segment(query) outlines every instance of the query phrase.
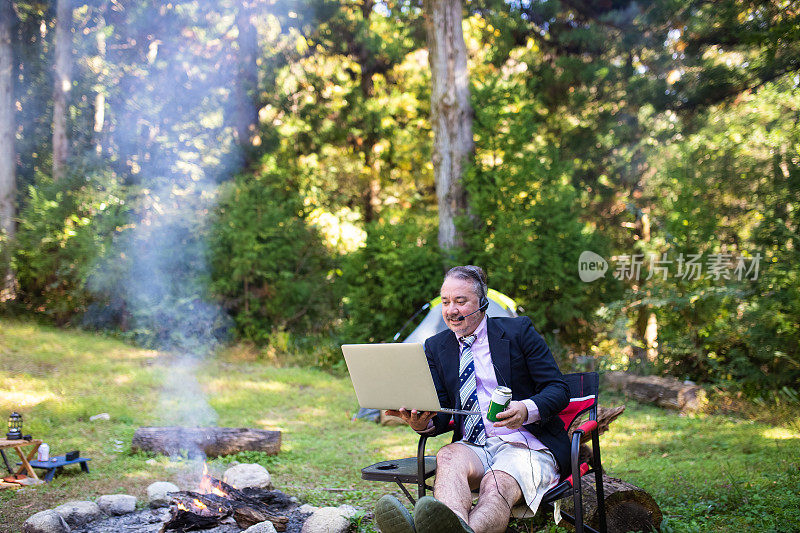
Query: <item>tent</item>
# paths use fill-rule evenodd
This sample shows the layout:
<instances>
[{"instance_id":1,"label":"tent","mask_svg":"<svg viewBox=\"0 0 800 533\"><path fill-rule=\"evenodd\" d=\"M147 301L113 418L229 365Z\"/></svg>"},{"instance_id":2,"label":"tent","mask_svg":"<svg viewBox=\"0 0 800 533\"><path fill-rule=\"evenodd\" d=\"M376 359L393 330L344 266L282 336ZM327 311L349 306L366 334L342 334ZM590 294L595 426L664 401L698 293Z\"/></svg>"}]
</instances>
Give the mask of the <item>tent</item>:
<instances>
[{"instance_id":1,"label":"tent","mask_svg":"<svg viewBox=\"0 0 800 533\"><path fill-rule=\"evenodd\" d=\"M430 309L428 313L416 329L409 334L402 342L409 343L423 343L427 338L447 329L447 327L442 316L441 307L441 296L435 298L423 306L420 311ZM489 306L487 310L487 315L491 317L517 317L517 305L511 298L493 289L489 289L487 295L489 299ZM395 341L399 338L402 330L393 337Z\"/></svg>"},{"instance_id":2,"label":"tent","mask_svg":"<svg viewBox=\"0 0 800 533\"><path fill-rule=\"evenodd\" d=\"M426 304L415 313L394 336L394 341L398 340L405 329L418 315L427 310L428 312L419 324L402 342L407 343L417 343L424 344L426 339L448 328L447 327L442 316L441 307L441 297L438 296ZM513 299L493 289L489 289L487 295L490 302L486 312L489 317L517 317L517 306ZM370 409L360 408L358 412L352 419L364 418L378 422L380 417L380 411L376 409Z\"/></svg>"}]
</instances>

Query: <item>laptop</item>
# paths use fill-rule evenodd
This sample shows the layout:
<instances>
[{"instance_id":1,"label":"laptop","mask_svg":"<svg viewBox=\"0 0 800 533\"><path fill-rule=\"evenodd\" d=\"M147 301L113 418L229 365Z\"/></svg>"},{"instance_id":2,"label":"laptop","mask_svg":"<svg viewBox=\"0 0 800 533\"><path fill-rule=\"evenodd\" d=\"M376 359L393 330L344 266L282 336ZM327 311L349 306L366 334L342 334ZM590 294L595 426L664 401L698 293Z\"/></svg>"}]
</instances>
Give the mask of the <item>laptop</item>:
<instances>
[{"instance_id":1,"label":"laptop","mask_svg":"<svg viewBox=\"0 0 800 533\"><path fill-rule=\"evenodd\" d=\"M422 344L416 343L386 343L384 344L342 344L343 353L359 404L363 408L396 410L404 407L409 410L437 412L452 414L475 415L481 412L443 408L440 404Z\"/></svg>"}]
</instances>

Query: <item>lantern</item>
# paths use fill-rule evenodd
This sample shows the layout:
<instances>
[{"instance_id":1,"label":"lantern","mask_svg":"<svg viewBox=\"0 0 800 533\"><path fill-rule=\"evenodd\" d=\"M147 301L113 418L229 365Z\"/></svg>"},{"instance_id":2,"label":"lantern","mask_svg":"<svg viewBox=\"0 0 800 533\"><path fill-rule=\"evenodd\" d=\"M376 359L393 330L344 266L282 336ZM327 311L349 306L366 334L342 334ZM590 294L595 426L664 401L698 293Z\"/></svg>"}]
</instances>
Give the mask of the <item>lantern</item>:
<instances>
[{"instance_id":1,"label":"lantern","mask_svg":"<svg viewBox=\"0 0 800 533\"><path fill-rule=\"evenodd\" d=\"M16 412L12 412L8 420L8 426L9 430L6 435L7 439L12 440L17 440L22 438L22 415Z\"/></svg>"}]
</instances>

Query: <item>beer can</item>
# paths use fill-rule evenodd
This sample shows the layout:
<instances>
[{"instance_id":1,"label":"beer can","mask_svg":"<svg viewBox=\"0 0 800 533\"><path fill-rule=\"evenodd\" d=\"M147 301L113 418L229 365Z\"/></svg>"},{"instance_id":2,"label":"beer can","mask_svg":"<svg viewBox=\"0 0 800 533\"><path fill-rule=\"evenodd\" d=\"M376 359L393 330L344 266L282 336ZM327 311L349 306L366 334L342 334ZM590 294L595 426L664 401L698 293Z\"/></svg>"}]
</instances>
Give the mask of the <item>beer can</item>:
<instances>
[{"instance_id":1,"label":"beer can","mask_svg":"<svg viewBox=\"0 0 800 533\"><path fill-rule=\"evenodd\" d=\"M497 414L505 410L510 402L512 395L510 387L499 386L493 391L487 415L487 420L494 422L498 422Z\"/></svg>"}]
</instances>

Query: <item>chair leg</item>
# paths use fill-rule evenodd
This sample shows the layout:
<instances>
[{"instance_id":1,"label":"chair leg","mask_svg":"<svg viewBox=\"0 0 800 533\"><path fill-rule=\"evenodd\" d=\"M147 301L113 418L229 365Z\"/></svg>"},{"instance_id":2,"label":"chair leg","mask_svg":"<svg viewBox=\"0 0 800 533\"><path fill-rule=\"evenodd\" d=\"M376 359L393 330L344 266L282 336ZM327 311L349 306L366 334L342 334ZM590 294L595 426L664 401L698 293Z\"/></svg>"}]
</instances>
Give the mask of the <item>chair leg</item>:
<instances>
[{"instance_id":1,"label":"chair leg","mask_svg":"<svg viewBox=\"0 0 800 533\"><path fill-rule=\"evenodd\" d=\"M575 529L576 533L583 533L584 529L583 524L583 520L582 497L579 458L580 433L577 432L573 434L571 454L572 475L573 485L572 491L574 503L575 521Z\"/></svg>"},{"instance_id":2,"label":"chair leg","mask_svg":"<svg viewBox=\"0 0 800 533\"><path fill-rule=\"evenodd\" d=\"M427 438L428 436L422 435L419 440L418 444L417 461L417 491L419 499L423 498L426 494L425 471L425 449Z\"/></svg>"},{"instance_id":3,"label":"chair leg","mask_svg":"<svg viewBox=\"0 0 800 533\"><path fill-rule=\"evenodd\" d=\"M399 487L405 495L408 498L412 505L416 505L416 501L411 494L406 488L399 480L395 479L395 482Z\"/></svg>"},{"instance_id":4,"label":"chair leg","mask_svg":"<svg viewBox=\"0 0 800 533\"><path fill-rule=\"evenodd\" d=\"M593 469L595 470L596 493L597 497L599 527L600 533L607 533L606 513L604 497L603 474L600 451L599 440L599 434L596 429L592 434Z\"/></svg>"}]
</instances>

